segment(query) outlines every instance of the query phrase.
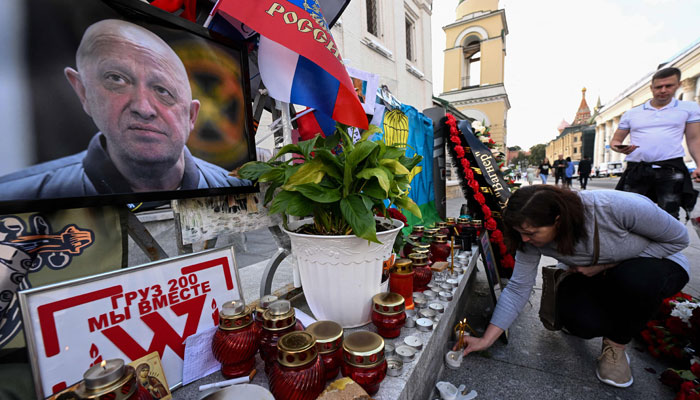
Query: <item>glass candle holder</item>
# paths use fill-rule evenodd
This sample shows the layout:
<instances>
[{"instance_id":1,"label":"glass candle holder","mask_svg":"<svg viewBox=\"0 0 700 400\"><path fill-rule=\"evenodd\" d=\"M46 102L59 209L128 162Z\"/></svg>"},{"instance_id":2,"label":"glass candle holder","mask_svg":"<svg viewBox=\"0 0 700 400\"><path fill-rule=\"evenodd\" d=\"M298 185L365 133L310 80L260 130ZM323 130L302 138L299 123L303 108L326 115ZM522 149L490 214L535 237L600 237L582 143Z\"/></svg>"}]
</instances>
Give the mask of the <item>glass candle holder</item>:
<instances>
[{"instance_id":1,"label":"glass candle holder","mask_svg":"<svg viewBox=\"0 0 700 400\"><path fill-rule=\"evenodd\" d=\"M413 253L409 257L413 264L414 273L414 277L413 288L414 292L422 292L426 290L428 284L432 278L432 271L428 265L427 261L427 257L425 254Z\"/></svg>"},{"instance_id":2,"label":"glass candle holder","mask_svg":"<svg viewBox=\"0 0 700 400\"><path fill-rule=\"evenodd\" d=\"M267 295L260 298L259 303L255 310L254 315L254 322L258 329L261 330L263 321L262 319L262 315L269 306L273 302L278 300L278 297L273 295Z\"/></svg>"},{"instance_id":3,"label":"glass candle holder","mask_svg":"<svg viewBox=\"0 0 700 400\"><path fill-rule=\"evenodd\" d=\"M373 305L371 319L377 329L378 334L385 338L394 338L400 335L401 328L405 323L406 319L405 310L405 299L399 294L390 292L388 293L380 293L374 296L372 300Z\"/></svg>"},{"instance_id":4,"label":"glass candle holder","mask_svg":"<svg viewBox=\"0 0 700 400\"><path fill-rule=\"evenodd\" d=\"M419 237L420 238L423 236L424 232L424 226L422 225L414 225L412 229L412 231L410 235L415 235Z\"/></svg>"},{"instance_id":5,"label":"glass candle holder","mask_svg":"<svg viewBox=\"0 0 700 400\"><path fill-rule=\"evenodd\" d=\"M294 309L288 300L279 300L272 303L269 307L263 314L263 324L260 339L260 353L261 357L265 363L265 373L269 371L270 364L273 363L276 358L278 340L285 334L295 331L301 331L304 329L301 323L296 320Z\"/></svg>"},{"instance_id":6,"label":"glass candle holder","mask_svg":"<svg viewBox=\"0 0 700 400\"><path fill-rule=\"evenodd\" d=\"M449 237L450 235L450 230L449 230L447 222L437 222L436 225L436 227L438 230L437 234L441 234Z\"/></svg>"},{"instance_id":7,"label":"glass candle holder","mask_svg":"<svg viewBox=\"0 0 700 400\"><path fill-rule=\"evenodd\" d=\"M253 323L252 310L241 301L235 300L223 304L219 317L219 326L213 337L212 344L212 352L214 356L222 365L221 371L223 376L229 379L248 375L254 369L255 361L254 357L259 347L260 339L260 332Z\"/></svg>"},{"instance_id":8,"label":"glass candle holder","mask_svg":"<svg viewBox=\"0 0 700 400\"><path fill-rule=\"evenodd\" d=\"M449 243L447 243L447 235L436 235L435 241L430 245L431 258L433 262L447 261L447 258L450 254L451 249Z\"/></svg>"},{"instance_id":9,"label":"glass candle holder","mask_svg":"<svg viewBox=\"0 0 700 400\"><path fill-rule=\"evenodd\" d=\"M343 344L343 362L341 369L343 376L349 377L361 386L368 394L373 395L378 391L381 383L386 376L387 370L387 365L384 353L384 341L378 334L367 331L356 331L347 336Z\"/></svg>"},{"instance_id":10,"label":"glass candle holder","mask_svg":"<svg viewBox=\"0 0 700 400\"><path fill-rule=\"evenodd\" d=\"M471 223L469 218L461 217L457 219L457 229L460 234L462 234L466 228L471 226Z\"/></svg>"},{"instance_id":11,"label":"glass candle holder","mask_svg":"<svg viewBox=\"0 0 700 400\"><path fill-rule=\"evenodd\" d=\"M80 399L103 399L126 400L151 400L152 397L149 392L138 384L135 369L129 365L125 365L124 361L120 359L112 359L104 361L89 368L83 375L84 380L79 383L74 392Z\"/></svg>"},{"instance_id":12,"label":"glass candle holder","mask_svg":"<svg viewBox=\"0 0 700 400\"><path fill-rule=\"evenodd\" d=\"M414 272L411 260L406 258L403 258L396 261L393 269L390 275L390 291L401 295L405 300L405 309L413 309L414 307L412 295L413 289Z\"/></svg>"},{"instance_id":13,"label":"glass candle holder","mask_svg":"<svg viewBox=\"0 0 700 400\"><path fill-rule=\"evenodd\" d=\"M414 248L414 244L419 244L421 241L421 236L412 234L408 236L408 237L402 251L402 252L405 258L408 254L412 253Z\"/></svg>"},{"instance_id":14,"label":"glass candle holder","mask_svg":"<svg viewBox=\"0 0 700 400\"><path fill-rule=\"evenodd\" d=\"M320 357L324 365L325 377L326 381L331 381L336 378L340 370L342 359L343 328L337 323L333 321L318 321L308 326L305 331L310 333L315 337L316 343L316 348Z\"/></svg>"},{"instance_id":15,"label":"glass candle holder","mask_svg":"<svg viewBox=\"0 0 700 400\"><path fill-rule=\"evenodd\" d=\"M323 390L326 382L323 362L318 355L314 336L306 331L289 332L281 337L278 342L275 362L272 363L268 374L270 390L276 399L295 400L315 400Z\"/></svg>"}]
</instances>

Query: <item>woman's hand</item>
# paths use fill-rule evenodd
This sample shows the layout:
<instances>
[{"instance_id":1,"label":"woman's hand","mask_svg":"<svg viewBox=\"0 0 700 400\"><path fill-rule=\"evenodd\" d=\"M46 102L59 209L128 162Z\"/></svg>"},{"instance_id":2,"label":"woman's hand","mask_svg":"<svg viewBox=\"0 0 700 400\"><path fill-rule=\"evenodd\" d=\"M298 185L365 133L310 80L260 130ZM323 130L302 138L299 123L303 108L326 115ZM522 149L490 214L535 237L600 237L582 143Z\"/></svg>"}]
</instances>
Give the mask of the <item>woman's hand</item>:
<instances>
[{"instance_id":1,"label":"woman's hand","mask_svg":"<svg viewBox=\"0 0 700 400\"><path fill-rule=\"evenodd\" d=\"M614 267L618 263L611 263L607 264L601 264L589 266L574 266L570 267L570 270L577 273L580 273L588 277L592 277L601 272L607 269Z\"/></svg>"},{"instance_id":2,"label":"woman's hand","mask_svg":"<svg viewBox=\"0 0 700 400\"><path fill-rule=\"evenodd\" d=\"M463 355L466 356L471 352L480 351L487 349L491 344L489 341L483 338L479 338L465 335L462 340L463 348ZM458 350L458 345L456 343L452 350Z\"/></svg>"}]
</instances>

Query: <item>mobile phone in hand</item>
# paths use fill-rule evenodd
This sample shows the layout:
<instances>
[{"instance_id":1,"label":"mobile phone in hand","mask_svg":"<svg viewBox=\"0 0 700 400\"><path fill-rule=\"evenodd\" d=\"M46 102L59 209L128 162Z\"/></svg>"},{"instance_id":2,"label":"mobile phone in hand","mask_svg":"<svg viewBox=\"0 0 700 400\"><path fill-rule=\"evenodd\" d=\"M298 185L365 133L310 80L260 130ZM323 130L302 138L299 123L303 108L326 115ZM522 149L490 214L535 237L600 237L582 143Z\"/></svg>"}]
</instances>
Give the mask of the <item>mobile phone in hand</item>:
<instances>
[{"instance_id":1,"label":"mobile phone in hand","mask_svg":"<svg viewBox=\"0 0 700 400\"><path fill-rule=\"evenodd\" d=\"M615 145L614 147L618 150L624 150L628 148L629 147L631 146L627 145Z\"/></svg>"}]
</instances>

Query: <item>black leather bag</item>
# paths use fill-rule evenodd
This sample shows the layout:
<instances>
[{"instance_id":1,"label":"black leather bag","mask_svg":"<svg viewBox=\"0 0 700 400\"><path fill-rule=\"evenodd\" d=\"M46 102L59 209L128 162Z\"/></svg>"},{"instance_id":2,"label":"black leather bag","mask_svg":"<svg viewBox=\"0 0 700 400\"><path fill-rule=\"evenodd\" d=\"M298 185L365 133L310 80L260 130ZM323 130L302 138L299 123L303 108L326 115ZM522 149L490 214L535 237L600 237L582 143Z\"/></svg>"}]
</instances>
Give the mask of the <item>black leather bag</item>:
<instances>
[{"instance_id":1,"label":"black leather bag","mask_svg":"<svg viewBox=\"0 0 700 400\"><path fill-rule=\"evenodd\" d=\"M542 270L542 278L543 282L542 289L541 302L539 312L539 318L546 329L553 331L561 330L562 326L557 306L557 297L558 287L565 277L573 273L555 266L544 266ZM599 241L597 220L596 218L594 229L594 252L592 265L597 265L599 257Z\"/></svg>"}]
</instances>

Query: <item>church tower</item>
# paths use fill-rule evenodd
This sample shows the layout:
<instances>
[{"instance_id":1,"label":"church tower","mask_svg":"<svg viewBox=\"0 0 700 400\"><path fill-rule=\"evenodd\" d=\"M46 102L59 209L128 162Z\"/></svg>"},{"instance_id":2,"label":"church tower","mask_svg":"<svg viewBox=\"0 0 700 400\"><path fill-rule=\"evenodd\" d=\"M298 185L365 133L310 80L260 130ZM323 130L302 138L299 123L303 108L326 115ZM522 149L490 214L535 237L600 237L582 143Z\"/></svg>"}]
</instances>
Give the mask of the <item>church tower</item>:
<instances>
[{"instance_id":1,"label":"church tower","mask_svg":"<svg viewBox=\"0 0 700 400\"><path fill-rule=\"evenodd\" d=\"M444 66L444 87L440 97L449 102L467 116L483 122L490 127L491 137L500 147L505 152L506 135L506 116L510 105L504 85L504 66L506 51L505 40L508 33L505 11L498 8L498 0L461 0L457 6L455 22L443 27L446 34L446 44Z\"/></svg>"}]
</instances>

